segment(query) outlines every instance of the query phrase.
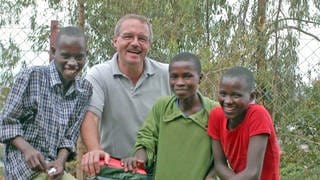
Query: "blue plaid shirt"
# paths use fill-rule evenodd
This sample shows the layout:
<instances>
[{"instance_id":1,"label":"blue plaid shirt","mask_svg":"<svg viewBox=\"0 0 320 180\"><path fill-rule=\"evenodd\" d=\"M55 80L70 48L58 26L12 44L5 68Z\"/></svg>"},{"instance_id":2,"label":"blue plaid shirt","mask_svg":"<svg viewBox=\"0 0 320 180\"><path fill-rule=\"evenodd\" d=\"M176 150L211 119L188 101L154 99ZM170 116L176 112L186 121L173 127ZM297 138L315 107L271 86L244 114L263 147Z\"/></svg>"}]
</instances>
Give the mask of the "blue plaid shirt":
<instances>
[{"instance_id":1,"label":"blue plaid shirt","mask_svg":"<svg viewBox=\"0 0 320 180\"><path fill-rule=\"evenodd\" d=\"M59 148L67 148L73 154L76 150L76 142L79 135L79 129L85 113L87 105L92 94L92 88L90 83L86 80L78 77L64 95L63 86L53 61L49 66L36 66L25 70L19 73L12 88L2 112L0 116L0 141L6 144L4 163L6 171L6 179L13 180L28 179L38 173L29 168L22 153L9 142L17 136L21 136L27 141L36 149L41 152L47 161L51 161L56 159Z\"/></svg>"}]
</instances>

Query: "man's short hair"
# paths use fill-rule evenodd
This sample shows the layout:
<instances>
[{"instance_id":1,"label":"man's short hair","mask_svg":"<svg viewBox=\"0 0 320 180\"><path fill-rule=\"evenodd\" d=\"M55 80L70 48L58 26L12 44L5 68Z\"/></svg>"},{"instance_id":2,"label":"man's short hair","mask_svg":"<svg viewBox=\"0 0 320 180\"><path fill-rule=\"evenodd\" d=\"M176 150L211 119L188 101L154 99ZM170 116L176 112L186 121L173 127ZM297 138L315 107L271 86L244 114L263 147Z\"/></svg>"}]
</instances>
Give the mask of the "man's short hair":
<instances>
[{"instance_id":1,"label":"man's short hair","mask_svg":"<svg viewBox=\"0 0 320 180\"><path fill-rule=\"evenodd\" d=\"M131 19L135 19L141 21L143 23L147 24L149 31L149 41L152 42L153 36L152 26L148 18L144 16L135 14L128 14L120 18L115 27L114 34L114 36L118 36L120 35L120 31L122 23L126 20Z\"/></svg>"}]
</instances>

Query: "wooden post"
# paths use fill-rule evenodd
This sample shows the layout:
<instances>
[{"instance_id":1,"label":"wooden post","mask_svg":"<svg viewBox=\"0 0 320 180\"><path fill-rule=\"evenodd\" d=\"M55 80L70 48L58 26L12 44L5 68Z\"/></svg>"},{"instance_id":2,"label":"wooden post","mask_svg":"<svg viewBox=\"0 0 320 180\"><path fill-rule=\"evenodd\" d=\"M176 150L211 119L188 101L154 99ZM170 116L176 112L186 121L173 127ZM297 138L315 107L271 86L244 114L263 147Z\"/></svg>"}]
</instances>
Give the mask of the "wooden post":
<instances>
[{"instance_id":1,"label":"wooden post","mask_svg":"<svg viewBox=\"0 0 320 180\"><path fill-rule=\"evenodd\" d=\"M52 50L51 46L52 47L53 47L55 43L56 35L58 31L58 21L56 20L51 20L50 35L50 40L49 55L49 61L51 61L54 57Z\"/></svg>"}]
</instances>

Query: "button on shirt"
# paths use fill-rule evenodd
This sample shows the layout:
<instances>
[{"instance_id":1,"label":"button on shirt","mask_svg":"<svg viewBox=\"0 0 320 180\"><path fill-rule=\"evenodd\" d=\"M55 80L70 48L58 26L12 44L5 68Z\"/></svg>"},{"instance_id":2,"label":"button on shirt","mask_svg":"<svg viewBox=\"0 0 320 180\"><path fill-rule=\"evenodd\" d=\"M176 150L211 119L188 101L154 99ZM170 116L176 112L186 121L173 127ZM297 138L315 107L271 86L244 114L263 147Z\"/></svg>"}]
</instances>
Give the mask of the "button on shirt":
<instances>
[{"instance_id":1,"label":"button on shirt","mask_svg":"<svg viewBox=\"0 0 320 180\"><path fill-rule=\"evenodd\" d=\"M41 152L47 161L51 161L56 159L59 148L66 148L73 154L76 150L75 145L79 134L79 130L87 105L92 94L92 88L90 83L86 80L77 77L75 81L70 87L64 95L63 87L53 60L48 66L36 66L21 72L18 76L7 99L7 101L0 116L0 141L6 144L5 154L5 158L4 162L6 171L6 179L28 179L32 176L38 174L29 168L22 153L9 142L18 135L22 137L36 149Z\"/></svg>"}]
</instances>

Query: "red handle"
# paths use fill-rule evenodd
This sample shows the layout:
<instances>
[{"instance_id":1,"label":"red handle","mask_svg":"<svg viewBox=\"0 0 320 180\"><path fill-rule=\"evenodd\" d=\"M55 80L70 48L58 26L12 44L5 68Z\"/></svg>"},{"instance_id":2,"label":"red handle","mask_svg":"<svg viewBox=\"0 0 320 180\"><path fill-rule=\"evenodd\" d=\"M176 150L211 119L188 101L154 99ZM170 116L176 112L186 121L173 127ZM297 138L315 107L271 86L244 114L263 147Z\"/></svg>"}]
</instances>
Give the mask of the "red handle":
<instances>
[{"instance_id":1,"label":"red handle","mask_svg":"<svg viewBox=\"0 0 320 180\"><path fill-rule=\"evenodd\" d=\"M104 159L100 159L100 165L103 166L107 166L113 168L119 169L123 169L124 168L121 164L121 161L118 159L117 159L110 157L108 164L105 163ZM144 171L143 163L138 163L137 172L137 173L145 175L146 174L147 174L145 170Z\"/></svg>"}]
</instances>

